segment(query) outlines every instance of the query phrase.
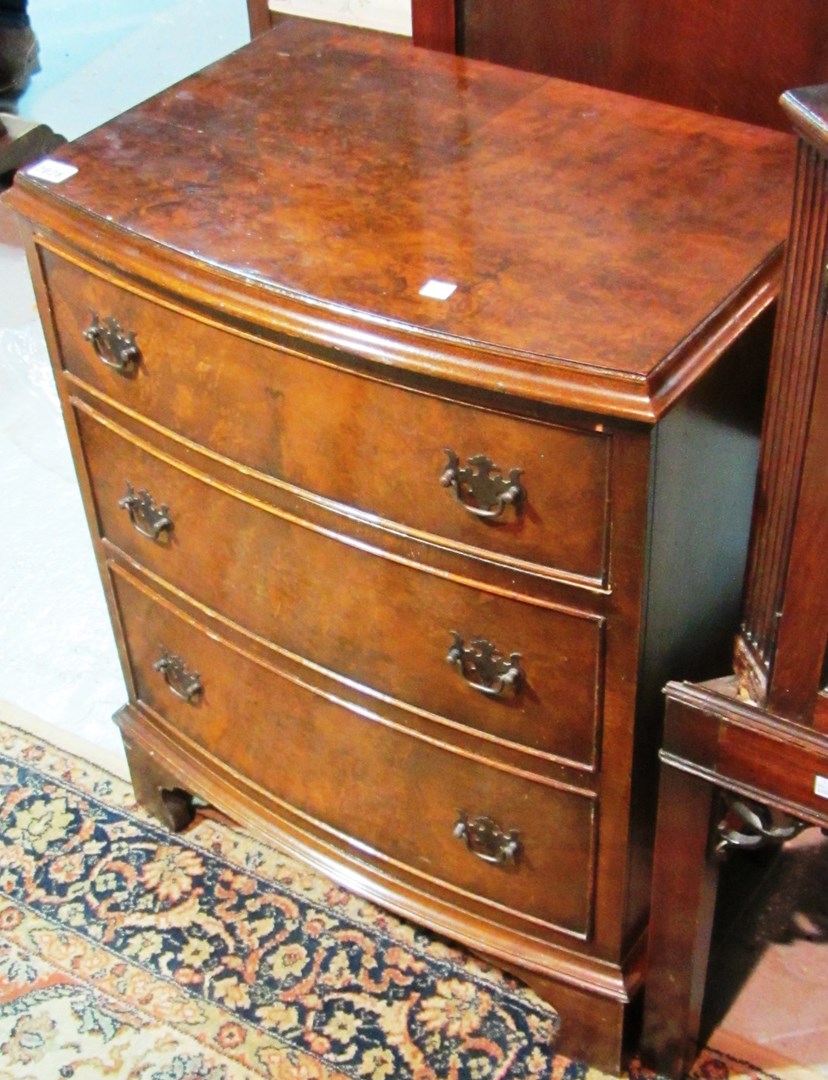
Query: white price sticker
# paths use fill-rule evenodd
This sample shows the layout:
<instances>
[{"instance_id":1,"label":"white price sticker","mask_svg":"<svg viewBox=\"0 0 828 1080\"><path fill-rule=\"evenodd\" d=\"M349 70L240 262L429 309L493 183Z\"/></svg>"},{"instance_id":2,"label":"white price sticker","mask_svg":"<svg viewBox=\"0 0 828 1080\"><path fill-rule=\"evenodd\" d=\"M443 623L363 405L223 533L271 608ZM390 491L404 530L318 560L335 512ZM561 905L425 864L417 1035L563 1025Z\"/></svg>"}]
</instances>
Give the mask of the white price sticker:
<instances>
[{"instance_id":1,"label":"white price sticker","mask_svg":"<svg viewBox=\"0 0 828 1080\"><path fill-rule=\"evenodd\" d=\"M823 798L828 798L828 777L817 775L814 782L814 790L817 795Z\"/></svg>"},{"instance_id":2,"label":"white price sticker","mask_svg":"<svg viewBox=\"0 0 828 1080\"><path fill-rule=\"evenodd\" d=\"M427 298L445 301L453 294L457 287L456 283L447 282L436 279L429 279L419 290L420 295Z\"/></svg>"},{"instance_id":3,"label":"white price sticker","mask_svg":"<svg viewBox=\"0 0 828 1080\"><path fill-rule=\"evenodd\" d=\"M46 158L26 170L26 175L38 179L47 181L51 183L61 183L77 173L77 167L52 159Z\"/></svg>"}]
</instances>

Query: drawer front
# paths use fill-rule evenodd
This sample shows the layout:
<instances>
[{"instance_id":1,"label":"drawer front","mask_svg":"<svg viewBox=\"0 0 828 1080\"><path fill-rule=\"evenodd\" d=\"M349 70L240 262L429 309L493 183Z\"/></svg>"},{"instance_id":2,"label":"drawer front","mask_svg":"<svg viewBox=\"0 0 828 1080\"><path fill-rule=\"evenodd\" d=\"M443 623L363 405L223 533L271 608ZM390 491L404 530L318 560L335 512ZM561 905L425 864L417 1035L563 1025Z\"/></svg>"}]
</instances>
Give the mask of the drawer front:
<instances>
[{"instance_id":1,"label":"drawer front","mask_svg":"<svg viewBox=\"0 0 828 1080\"><path fill-rule=\"evenodd\" d=\"M603 680L602 620L495 595L365 550L280 516L271 508L217 486L205 476L162 457L147 444L138 445L79 407L77 411L102 534L127 554L182 591L246 629L299 656L372 690L539 753L590 768L596 763ZM153 540L153 513L171 521Z\"/></svg>"},{"instance_id":2,"label":"drawer front","mask_svg":"<svg viewBox=\"0 0 828 1080\"><path fill-rule=\"evenodd\" d=\"M303 490L468 550L547 569L568 578L602 584L606 580L608 527L609 435L531 422L432 397L347 372L242 338L119 288L43 250L43 259L63 362L76 377L133 410L215 452ZM124 374L113 368L100 332L96 343L103 361L87 337L96 316L100 325L112 317L134 337L141 359ZM501 468L499 472L469 461L482 456ZM517 489L517 504L508 502Z\"/></svg>"},{"instance_id":3,"label":"drawer front","mask_svg":"<svg viewBox=\"0 0 828 1080\"><path fill-rule=\"evenodd\" d=\"M421 876L467 894L485 904L495 906L582 937L590 930L596 811L594 798L532 781L438 747L288 679L204 629L116 568L113 579L138 699L163 717L176 732L216 756L218 769L227 765L288 805L357 844L357 853L378 853ZM201 690L183 700L197 677ZM156 670L160 657L167 657L166 670ZM174 657L183 661L184 671L174 669Z\"/></svg>"}]
</instances>

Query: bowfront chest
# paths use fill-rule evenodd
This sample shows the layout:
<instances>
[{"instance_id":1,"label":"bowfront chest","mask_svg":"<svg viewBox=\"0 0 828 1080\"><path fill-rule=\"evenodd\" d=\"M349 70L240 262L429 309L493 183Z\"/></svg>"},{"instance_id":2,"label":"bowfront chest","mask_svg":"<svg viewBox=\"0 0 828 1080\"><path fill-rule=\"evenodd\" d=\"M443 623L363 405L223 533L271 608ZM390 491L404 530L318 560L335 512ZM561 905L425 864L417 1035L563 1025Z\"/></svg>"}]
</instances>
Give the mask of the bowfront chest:
<instances>
[{"instance_id":1,"label":"bowfront chest","mask_svg":"<svg viewBox=\"0 0 828 1080\"><path fill-rule=\"evenodd\" d=\"M669 677L699 677L699 627L714 670L730 652L749 521L763 367L787 224L792 146L787 136L551 79L419 50L381 35L288 19L274 32L61 150L51 167L21 174L8 198L26 224L33 276L131 698L118 715L139 797L175 828L187 822L190 793L206 799L350 888L463 943L526 978L561 1011L561 1048L617 1069L626 1014L642 983L661 688Z\"/></svg>"}]
</instances>

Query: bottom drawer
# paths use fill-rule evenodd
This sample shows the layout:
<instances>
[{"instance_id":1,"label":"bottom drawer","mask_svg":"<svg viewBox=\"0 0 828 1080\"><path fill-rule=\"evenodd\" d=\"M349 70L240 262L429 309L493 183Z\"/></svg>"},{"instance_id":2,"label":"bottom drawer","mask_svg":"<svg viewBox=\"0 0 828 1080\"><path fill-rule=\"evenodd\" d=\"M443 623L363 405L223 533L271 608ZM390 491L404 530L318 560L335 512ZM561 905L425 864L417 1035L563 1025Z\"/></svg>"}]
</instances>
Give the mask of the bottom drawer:
<instances>
[{"instance_id":1,"label":"bottom drawer","mask_svg":"<svg viewBox=\"0 0 828 1080\"><path fill-rule=\"evenodd\" d=\"M491 907L491 918L534 922L584 938L590 933L597 806L594 796L527 779L401 729L376 714L297 680L194 620L118 566L112 566L112 576L138 700L158 714L183 739L193 741L216 758L217 768L229 767L328 831L340 834L335 842L357 848L359 857L394 863L418 877L423 888L429 878L437 885Z\"/></svg>"}]
</instances>

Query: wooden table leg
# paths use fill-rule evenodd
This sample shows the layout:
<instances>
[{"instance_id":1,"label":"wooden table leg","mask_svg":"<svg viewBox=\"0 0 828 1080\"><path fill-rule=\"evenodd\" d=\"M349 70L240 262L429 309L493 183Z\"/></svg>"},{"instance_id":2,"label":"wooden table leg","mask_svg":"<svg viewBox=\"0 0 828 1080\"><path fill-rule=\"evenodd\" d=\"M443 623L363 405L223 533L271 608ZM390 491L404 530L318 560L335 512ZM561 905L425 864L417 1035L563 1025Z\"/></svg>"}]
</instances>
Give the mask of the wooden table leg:
<instances>
[{"instance_id":1,"label":"wooden table leg","mask_svg":"<svg viewBox=\"0 0 828 1080\"><path fill-rule=\"evenodd\" d=\"M696 1050L718 880L718 865L710 850L711 823L717 804L717 789L710 783L665 763L662 767L654 858L653 899L649 935L649 965L645 988L644 1017L641 1047L642 1061L667 1076L680 1078L691 1064Z\"/></svg>"}]
</instances>

